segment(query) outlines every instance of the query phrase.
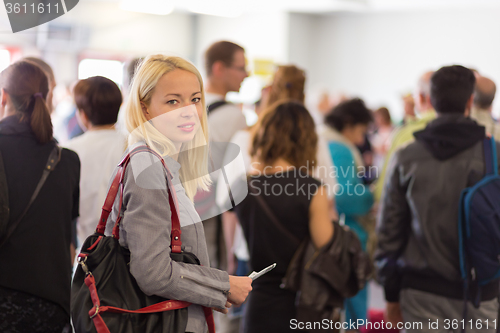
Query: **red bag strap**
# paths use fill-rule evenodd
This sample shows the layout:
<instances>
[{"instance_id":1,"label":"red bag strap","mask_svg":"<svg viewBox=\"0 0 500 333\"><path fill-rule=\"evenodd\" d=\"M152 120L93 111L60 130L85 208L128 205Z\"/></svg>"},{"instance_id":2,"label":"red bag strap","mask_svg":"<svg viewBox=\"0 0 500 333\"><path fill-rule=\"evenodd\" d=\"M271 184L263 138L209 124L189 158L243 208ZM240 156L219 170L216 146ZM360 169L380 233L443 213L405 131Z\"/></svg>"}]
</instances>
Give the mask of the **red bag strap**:
<instances>
[{"instance_id":1,"label":"red bag strap","mask_svg":"<svg viewBox=\"0 0 500 333\"><path fill-rule=\"evenodd\" d=\"M98 333L111 333L101 316L101 313L105 312L120 313L137 313L139 314L154 313L179 309L188 307L192 303L186 301L170 300L165 301L146 307L136 310L128 310L120 308L108 306L101 306L95 283L95 279L92 274L88 274L85 279L85 283L89 289L92 301L94 305L89 311L90 318L92 319ZM208 327L209 333L215 333L215 328L212 309L207 307L203 307L205 317Z\"/></svg>"},{"instance_id":2,"label":"red bag strap","mask_svg":"<svg viewBox=\"0 0 500 333\"><path fill-rule=\"evenodd\" d=\"M171 218L172 222L171 239L171 251L175 253L180 253L182 244L178 207L178 203L175 190L171 180L173 177L164 160L159 154L147 146L139 146L125 156L118 166L119 168L113 180L104 203L100 219L96 229L96 233L104 235L105 227L113 206L118 190L120 190L119 212L121 212L121 208L123 199L123 183L125 175L125 171L132 157L136 154L143 152L147 152L151 153L160 159L167 174L166 179L169 203L172 215ZM121 220L121 214L117 219L117 220L113 229L113 237L119 239L119 224Z\"/></svg>"},{"instance_id":3,"label":"red bag strap","mask_svg":"<svg viewBox=\"0 0 500 333\"><path fill-rule=\"evenodd\" d=\"M167 174L166 179L169 203L171 210L172 229L171 232L171 251L175 253L180 253L182 244L178 206L178 202L175 190L171 180L173 177L164 160L159 154L147 146L139 146L126 155L119 164L119 168L113 180L104 203L100 219L96 229L96 233L104 235L106 223L112 210L113 204L120 189L119 213L120 212L123 200L123 183L126 168L134 155L141 152L147 152L151 153L160 159ZM92 319L98 333L110 333L110 332L100 314L101 312L130 313L152 313L179 309L187 307L192 304L184 301L170 300L162 302L137 310L129 310L106 306L100 306L100 300L96 289L94 277L90 273L85 279L85 284L89 287L94 307L89 311L89 315ZM215 328L212 309L207 307L203 307L209 333L215 333ZM120 214L113 228L113 236L119 240L119 224L122 218Z\"/></svg>"}]
</instances>

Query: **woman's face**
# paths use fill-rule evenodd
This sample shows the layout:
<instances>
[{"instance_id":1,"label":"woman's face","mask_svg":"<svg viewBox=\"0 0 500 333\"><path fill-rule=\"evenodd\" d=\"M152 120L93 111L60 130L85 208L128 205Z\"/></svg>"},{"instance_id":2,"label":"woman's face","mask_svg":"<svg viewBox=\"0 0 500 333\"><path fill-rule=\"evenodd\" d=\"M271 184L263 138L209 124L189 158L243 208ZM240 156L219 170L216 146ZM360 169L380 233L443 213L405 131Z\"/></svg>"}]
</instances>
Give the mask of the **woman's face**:
<instances>
[{"instance_id":1,"label":"woman's face","mask_svg":"<svg viewBox=\"0 0 500 333\"><path fill-rule=\"evenodd\" d=\"M365 136L368 128L367 124L363 124L357 123L359 124L345 126L343 130L342 129L342 134L350 141L354 144L359 146L363 144L365 140Z\"/></svg>"},{"instance_id":2,"label":"woman's face","mask_svg":"<svg viewBox=\"0 0 500 333\"><path fill-rule=\"evenodd\" d=\"M182 144L191 141L197 132L201 128L200 121L203 110L201 100L201 89L200 84L196 75L190 72L179 69L175 69L160 78L153 92L149 106L142 105L143 112L147 120L151 120L153 126L174 143L178 153Z\"/></svg>"}]
</instances>

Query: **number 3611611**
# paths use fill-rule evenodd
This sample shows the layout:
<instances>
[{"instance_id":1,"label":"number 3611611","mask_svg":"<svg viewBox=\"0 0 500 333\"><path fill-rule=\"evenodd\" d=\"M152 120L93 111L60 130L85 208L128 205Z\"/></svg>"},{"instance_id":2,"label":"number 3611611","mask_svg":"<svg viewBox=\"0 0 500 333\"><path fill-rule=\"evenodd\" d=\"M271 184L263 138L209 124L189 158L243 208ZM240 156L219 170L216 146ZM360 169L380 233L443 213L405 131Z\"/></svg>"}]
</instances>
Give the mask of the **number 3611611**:
<instances>
[{"instance_id":1,"label":"number 3611611","mask_svg":"<svg viewBox=\"0 0 500 333\"><path fill-rule=\"evenodd\" d=\"M33 4L11 3L5 3L6 9L8 14L15 13L19 13L28 14L30 13L35 14L35 13L39 14L48 13L48 14L53 13L59 13L60 8L59 7L59 3L52 4L50 3L45 4L43 3L36 4L32 3Z\"/></svg>"}]
</instances>

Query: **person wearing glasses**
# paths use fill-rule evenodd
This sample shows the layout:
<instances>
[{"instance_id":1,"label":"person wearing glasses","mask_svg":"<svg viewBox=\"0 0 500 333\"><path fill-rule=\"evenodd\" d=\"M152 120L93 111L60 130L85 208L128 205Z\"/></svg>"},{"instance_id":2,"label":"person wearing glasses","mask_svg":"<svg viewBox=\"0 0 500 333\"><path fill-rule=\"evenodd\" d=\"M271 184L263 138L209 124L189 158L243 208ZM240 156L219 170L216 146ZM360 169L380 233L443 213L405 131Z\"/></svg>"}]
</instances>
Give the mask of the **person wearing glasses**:
<instances>
[{"instance_id":1,"label":"person wearing glasses","mask_svg":"<svg viewBox=\"0 0 500 333\"><path fill-rule=\"evenodd\" d=\"M245 52L243 47L228 41L220 41L211 45L205 52L205 64L207 76L206 95L206 102L208 114L208 124L210 131L210 141L216 144L211 144L212 158L216 164L223 158L225 151L225 143L229 142L234 134L238 131L246 128L246 121L241 108L234 104L226 101L225 97L228 92L238 92L243 81L248 75L246 69ZM196 209L204 221L211 262L213 267L227 269L225 250L223 243L221 223L215 202L215 188L204 195L198 194L195 198ZM217 179L212 179L214 185Z\"/></svg>"}]
</instances>

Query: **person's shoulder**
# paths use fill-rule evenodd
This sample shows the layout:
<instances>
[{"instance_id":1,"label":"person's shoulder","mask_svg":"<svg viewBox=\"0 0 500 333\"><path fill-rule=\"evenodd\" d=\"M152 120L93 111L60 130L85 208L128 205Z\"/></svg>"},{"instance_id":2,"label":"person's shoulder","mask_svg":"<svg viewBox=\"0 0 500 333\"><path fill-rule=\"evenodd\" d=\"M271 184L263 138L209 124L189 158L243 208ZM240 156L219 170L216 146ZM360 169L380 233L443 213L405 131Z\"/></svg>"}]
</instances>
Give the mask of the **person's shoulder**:
<instances>
[{"instance_id":1,"label":"person's shoulder","mask_svg":"<svg viewBox=\"0 0 500 333\"><path fill-rule=\"evenodd\" d=\"M430 113L427 115L419 119L404 125L398 128L394 129L392 137L393 146L396 148L405 144L413 140L414 139L413 134L417 131L424 129L428 123L435 119L435 113Z\"/></svg>"},{"instance_id":2,"label":"person's shoulder","mask_svg":"<svg viewBox=\"0 0 500 333\"><path fill-rule=\"evenodd\" d=\"M63 146L70 149L74 151L77 151L82 148L86 146L89 140L89 134L88 136L89 131L71 139L63 144L61 145Z\"/></svg>"},{"instance_id":3,"label":"person's shoulder","mask_svg":"<svg viewBox=\"0 0 500 333\"><path fill-rule=\"evenodd\" d=\"M142 143L136 143L136 144L129 146L125 152L124 157L128 154L130 154L130 163L132 163L137 170L143 170L153 165L158 165L158 163L161 163L161 158L156 154L148 147Z\"/></svg>"},{"instance_id":4,"label":"person's shoulder","mask_svg":"<svg viewBox=\"0 0 500 333\"><path fill-rule=\"evenodd\" d=\"M352 156L350 148L344 143L339 141L331 141L328 143L328 147L333 157L338 156L336 157L343 156Z\"/></svg>"},{"instance_id":5,"label":"person's shoulder","mask_svg":"<svg viewBox=\"0 0 500 333\"><path fill-rule=\"evenodd\" d=\"M418 160L427 159L433 159L432 155L424 146L421 142L414 140L410 140L412 141L407 141L399 145L394 152L393 157L399 164L401 164L410 162L414 162Z\"/></svg>"},{"instance_id":6,"label":"person's shoulder","mask_svg":"<svg viewBox=\"0 0 500 333\"><path fill-rule=\"evenodd\" d=\"M65 159L72 162L76 162L80 163L79 157L77 153L73 149L66 147L60 147L61 151L61 159Z\"/></svg>"},{"instance_id":7,"label":"person's shoulder","mask_svg":"<svg viewBox=\"0 0 500 333\"><path fill-rule=\"evenodd\" d=\"M242 116L244 117L241 108L235 104L231 102L225 101L225 104L218 106L215 110L211 111L208 117L210 119L216 119L228 117L235 118Z\"/></svg>"},{"instance_id":8,"label":"person's shoulder","mask_svg":"<svg viewBox=\"0 0 500 333\"><path fill-rule=\"evenodd\" d=\"M116 149L120 150L120 147L124 152L127 142L128 136L121 131L117 129L110 130L102 130L98 137L95 138L96 141L109 147L109 150L116 150Z\"/></svg>"},{"instance_id":9,"label":"person's shoulder","mask_svg":"<svg viewBox=\"0 0 500 333\"><path fill-rule=\"evenodd\" d=\"M59 163L63 163L76 172L76 170L79 174L80 166L80 159L77 153L71 149L60 147L61 151L61 159Z\"/></svg>"},{"instance_id":10,"label":"person's shoulder","mask_svg":"<svg viewBox=\"0 0 500 333\"><path fill-rule=\"evenodd\" d=\"M133 177L136 183L141 184L141 187L148 188L157 188L161 185L159 188L164 188L163 182L165 174L165 170L162 162L162 158L167 165L171 159L173 165L178 163L167 156L161 158L145 145L138 143L140 144L135 144L129 147L123 156L123 159L130 153L130 161L126 168L125 177L128 178ZM139 151L135 150L138 148L144 148ZM154 185L155 182L159 182L159 184Z\"/></svg>"},{"instance_id":11,"label":"person's shoulder","mask_svg":"<svg viewBox=\"0 0 500 333\"><path fill-rule=\"evenodd\" d=\"M102 133L103 136L113 138L119 139L123 139L123 140L127 139L127 134L120 130L115 128L116 129L103 130Z\"/></svg>"}]
</instances>

